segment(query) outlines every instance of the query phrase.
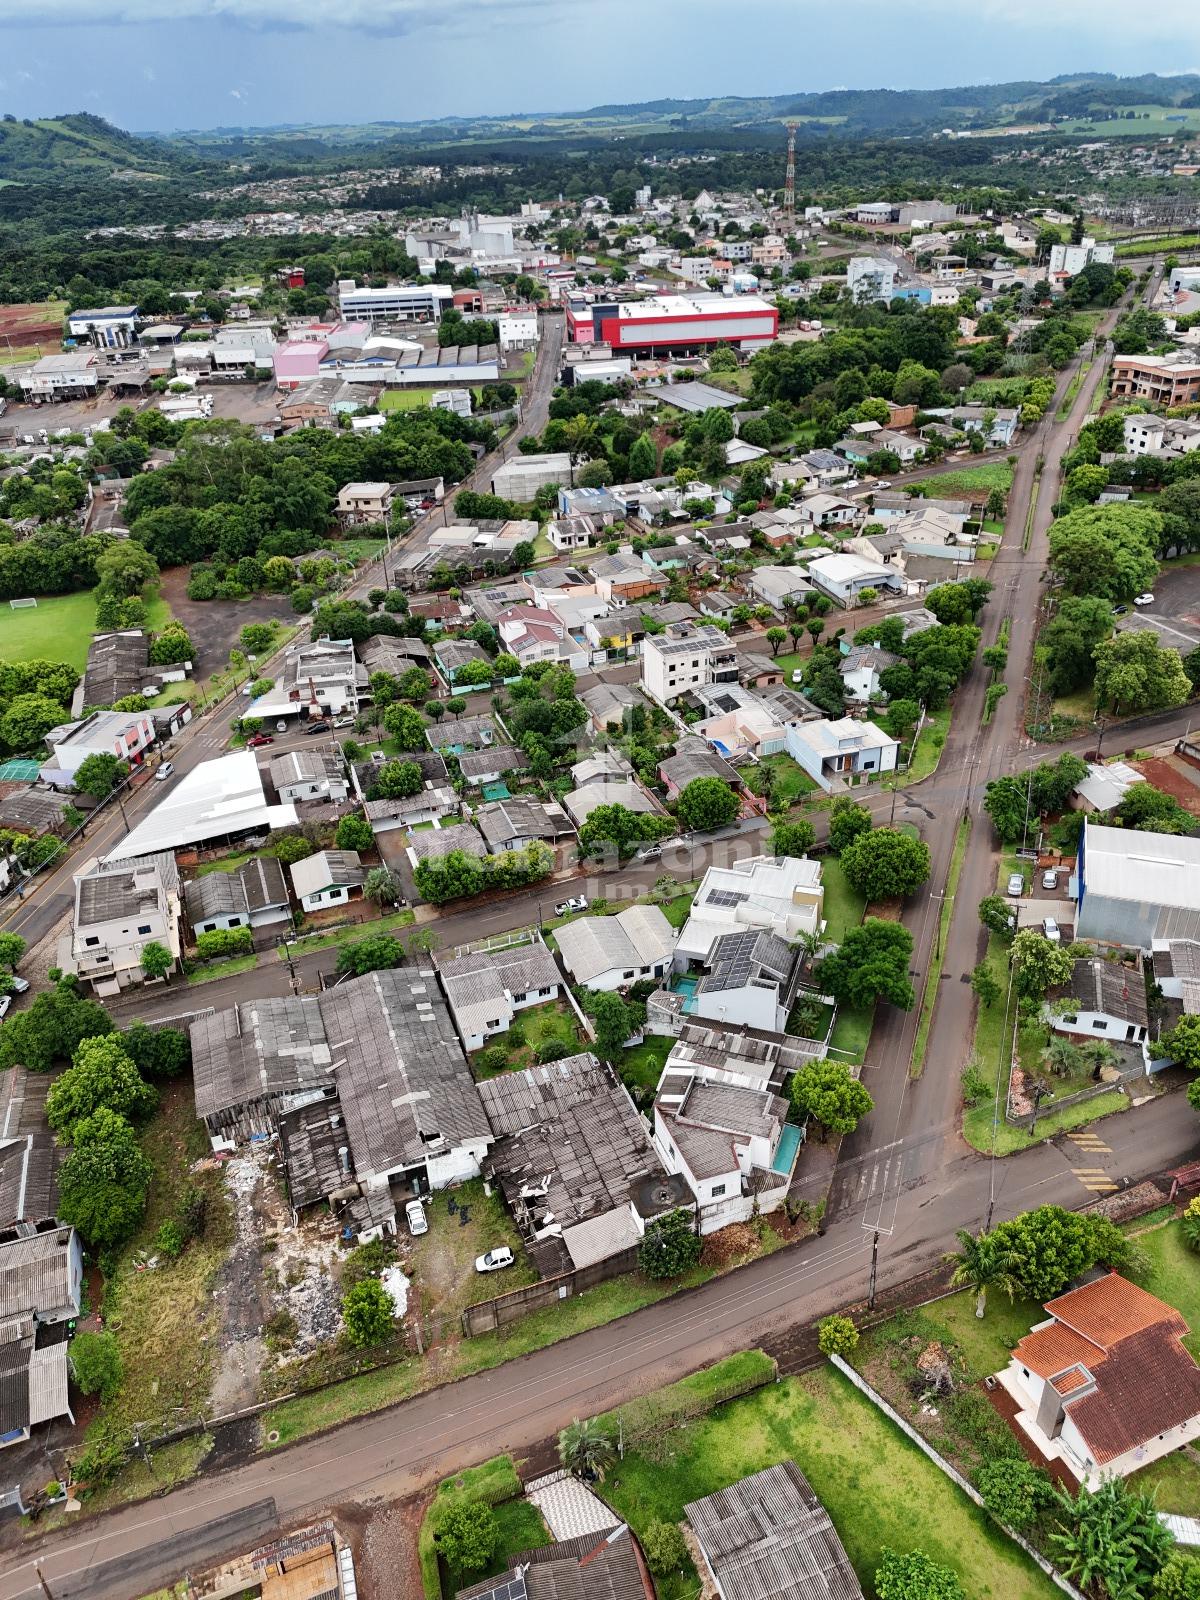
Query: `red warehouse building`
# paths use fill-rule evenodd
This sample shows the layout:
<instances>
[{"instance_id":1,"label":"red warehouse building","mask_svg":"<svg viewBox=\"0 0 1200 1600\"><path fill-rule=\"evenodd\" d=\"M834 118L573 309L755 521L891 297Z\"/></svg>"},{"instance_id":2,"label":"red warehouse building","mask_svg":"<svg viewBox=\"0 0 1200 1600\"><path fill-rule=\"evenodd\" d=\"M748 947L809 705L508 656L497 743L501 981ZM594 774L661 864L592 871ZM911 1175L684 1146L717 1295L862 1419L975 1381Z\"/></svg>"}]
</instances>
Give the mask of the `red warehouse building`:
<instances>
[{"instance_id":1,"label":"red warehouse building","mask_svg":"<svg viewBox=\"0 0 1200 1600\"><path fill-rule=\"evenodd\" d=\"M590 301L578 296L569 298L566 310L567 340L577 344L608 343L615 355L623 351L635 354L677 354L704 350L718 343L726 343L750 352L774 342L778 331L778 312L772 304L758 295L693 294L689 295L668 295L626 302Z\"/></svg>"}]
</instances>

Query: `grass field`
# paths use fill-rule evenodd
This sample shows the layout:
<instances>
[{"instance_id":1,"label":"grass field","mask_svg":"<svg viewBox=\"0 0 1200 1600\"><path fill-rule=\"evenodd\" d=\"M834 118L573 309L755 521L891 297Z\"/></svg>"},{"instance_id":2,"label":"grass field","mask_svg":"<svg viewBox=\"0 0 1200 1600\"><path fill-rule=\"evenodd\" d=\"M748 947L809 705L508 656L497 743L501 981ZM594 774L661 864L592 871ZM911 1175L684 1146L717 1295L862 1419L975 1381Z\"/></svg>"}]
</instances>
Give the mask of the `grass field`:
<instances>
[{"instance_id":1,"label":"grass field","mask_svg":"<svg viewBox=\"0 0 1200 1600\"><path fill-rule=\"evenodd\" d=\"M907 775L908 782L914 782L930 776L938 765L951 720L951 708L946 706L928 714L917 740L916 748Z\"/></svg>"},{"instance_id":2,"label":"grass field","mask_svg":"<svg viewBox=\"0 0 1200 1600\"><path fill-rule=\"evenodd\" d=\"M652 1092L656 1087L668 1054L676 1041L673 1037L658 1035L647 1035L643 1043L623 1052L617 1064L623 1082L630 1088L638 1087Z\"/></svg>"},{"instance_id":3,"label":"grass field","mask_svg":"<svg viewBox=\"0 0 1200 1600\"><path fill-rule=\"evenodd\" d=\"M431 392L394 389L385 389L378 399L378 408L384 412L422 409L428 406Z\"/></svg>"},{"instance_id":4,"label":"grass field","mask_svg":"<svg viewBox=\"0 0 1200 1600\"><path fill-rule=\"evenodd\" d=\"M1020 1550L842 1376L827 1368L761 1389L673 1432L668 1439L626 1453L605 1478L605 1496L640 1534L652 1520L680 1521L685 1504L785 1459L794 1460L828 1510L865 1592L872 1595L874 1574L885 1546L906 1552L918 1547L957 1572L968 1600L1049 1600L1057 1591ZM659 1580L660 1600L683 1600L696 1594L695 1573Z\"/></svg>"},{"instance_id":5,"label":"grass field","mask_svg":"<svg viewBox=\"0 0 1200 1600\"><path fill-rule=\"evenodd\" d=\"M826 935L831 942L840 943L848 931L862 920L865 904L864 897L850 887L839 859L835 856L827 855L821 858L821 876L824 893L824 914L827 924Z\"/></svg>"},{"instance_id":6,"label":"grass field","mask_svg":"<svg viewBox=\"0 0 1200 1600\"><path fill-rule=\"evenodd\" d=\"M1005 462L990 462L973 467L964 468L924 480L922 487L927 496L936 497L963 495L982 492L987 495L993 488L1007 494L1011 488L1014 470Z\"/></svg>"},{"instance_id":7,"label":"grass field","mask_svg":"<svg viewBox=\"0 0 1200 1600\"><path fill-rule=\"evenodd\" d=\"M581 1031L574 1013L564 1001L554 1001L547 1004L522 1010L510 1030L487 1040L487 1048L497 1047L507 1052L508 1064L500 1071L520 1069L535 1064L537 1048L554 1040L569 1046L570 1054L588 1048L588 1042ZM482 1068L477 1055L472 1065L477 1078L492 1077L497 1073Z\"/></svg>"},{"instance_id":8,"label":"grass field","mask_svg":"<svg viewBox=\"0 0 1200 1600\"><path fill-rule=\"evenodd\" d=\"M66 662L82 672L95 623L96 603L92 591L67 595L39 598L37 606L13 610L6 604L0 604L0 659L13 662L41 659ZM165 602L156 596L148 604L148 627L162 629L170 614Z\"/></svg>"},{"instance_id":9,"label":"grass field","mask_svg":"<svg viewBox=\"0 0 1200 1600\"><path fill-rule=\"evenodd\" d=\"M949 927L952 920L958 882L970 830L970 817L966 815L960 822L953 852L946 888L939 910L939 934L934 959L930 966L923 993L918 1027L909 1069L912 1076L919 1076L924 1066L924 1057L938 992L938 986L947 949Z\"/></svg>"}]
</instances>

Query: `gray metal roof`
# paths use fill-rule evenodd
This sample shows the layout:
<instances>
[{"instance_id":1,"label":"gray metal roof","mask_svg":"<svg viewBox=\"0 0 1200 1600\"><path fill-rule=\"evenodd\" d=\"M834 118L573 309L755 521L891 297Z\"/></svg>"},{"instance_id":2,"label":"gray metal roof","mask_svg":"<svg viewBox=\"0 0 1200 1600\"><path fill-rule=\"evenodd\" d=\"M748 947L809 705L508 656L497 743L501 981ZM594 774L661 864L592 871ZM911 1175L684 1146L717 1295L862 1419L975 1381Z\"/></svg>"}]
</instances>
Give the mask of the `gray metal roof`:
<instances>
[{"instance_id":1,"label":"gray metal roof","mask_svg":"<svg viewBox=\"0 0 1200 1600\"><path fill-rule=\"evenodd\" d=\"M179 878L174 854L163 852L150 856L126 858L115 863L97 863L90 872L76 878L76 927L93 926L125 916L133 916L160 908L166 892L178 889Z\"/></svg>"},{"instance_id":2,"label":"gray metal roof","mask_svg":"<svg viewBox=\"0 0 1200 1600\"><path fill-rule=\"evenodd\" d=\"M653 965L669 956L674 946L675 935L663 912L655 906L633 906L615 915L579 918L556 929L555 936L562 962L576 982L585 984L606 972L633 970Z\"/></svg>"},{"instance_id":3,"label":"gray metal roof","mask_svg":"<svg viewBox=\"0 0 1200 1600\"><path fill-rule=\"evenodd\" d=\"M1200 839L1100 826L1087 821L1082 843L1081 868L1086 894L1114 900L1191 910L1200 904Z\"/></svg>"},{"instance_id":4,"label":"gray metal roof","mask_svg":"<svg viewBox=\"0 0 1200 1600\"><path fill-rule=\"evenodd\" d=\"M798 1468L789 1460L752 1475L685 1508L686 1515L725 1600L862 1600L861 1588L829 1515Z\"/></svg>"},{"instance_id":5,"label":"gray metal roof","mask_svg":"<svg viewBox=\"0 0 1200 1600\"><path fill-rule=\"evenodd\" d=\"M471 823L461 822L413 834L410 846L418 860L437 859L459 850L481 860L489 852L478 830Z\"/></svg>"},{"instance_id":6,"label":"gray metal roof","mask_svg":"<svg viewBox=\"0 0 1200 1600\"><path fill-rule=\"evenodd\" d=\"M0 1318L7 1319L26 1313L43 1317L76 1304L71 1279L73 1227L63 1226L45 1232L0 1243Z\"/></svg>"},{"instance_id":7,"label":"gray metal roof","mask_svg":"<svg viewBox=\"0 0 1200 1600\"><path fill-rule=\"evenodd\" d=\"M366 874L358 852L351 850L324 850L294 863L290 868L293 886L297 896L304 897L332 887L359 888L365 881Z\"/></svg>"},{"instance_id":8,"label":"gray metal roof","mask_svg":"<svg viewBox=\"0 0 1200 1600\"><path fill-rule=\"evenodd\" d=\"M244 914L247 910L245 892L241 879L234 873L215 871L186 883L184 894L188 915L193 925L212 917L224 915Z\"/></svg>"},{"instance_id":9,"label":"gray metal roof","mask_svg":"<svg viewBox=\"0 0 1200 1600\"><path fill-rule=\"evenodd\" d=\"M664 1171L644 1126L627 1094L589 1051L550 1064L502 1074L478 1084L478 1092L492 1126L501 1139L490 1156L491 1166L519 1217L523 1208L533 1216L549 1211L564 1226L628 1205L634 1180ZM547 1185L546 1192L522 1197L522 1189Z\"/></svg>"},{"instance_id":10,"label":"gray metal roof","mask_svg":"<svg viewBox=\"0 0 1200 1600\"><path fill-rule=\"evenodd\" d=\"M464 779L470 780L494 772L505 773L511 771L526 770L530 764L528 756L521 750L511 745L493 745L479 752L466 752L459 759L460 771Z\"/></svg>"},{"instance_id":11,"label":"gray metal roof","mask_svg":"<svg viewBox=\"0 0 1200 1600\"><path fill-rule=\"evenodd\" d=\"M511 1009L509 999L548 989L556 993L561 985L562 977L549 951L539 941L492 952L478 952L439 964L439 975L458 1028L464 1039L488 1032L487 1022L495 1019L504 1020Z\"/></svg>"},{"instance_id":12,"label":"gray metal roof","mask_svg":"<svg viewBox=\"0 0 1200 1600\"><path fill-rule=\"evenodd\" d=\"M659 764L659 773L663 779L681 789L696 778L715 777L731 785L741 786L741 780L736 770L700 740L680 740L676 755Z\"/></svg>"}]
</instances>

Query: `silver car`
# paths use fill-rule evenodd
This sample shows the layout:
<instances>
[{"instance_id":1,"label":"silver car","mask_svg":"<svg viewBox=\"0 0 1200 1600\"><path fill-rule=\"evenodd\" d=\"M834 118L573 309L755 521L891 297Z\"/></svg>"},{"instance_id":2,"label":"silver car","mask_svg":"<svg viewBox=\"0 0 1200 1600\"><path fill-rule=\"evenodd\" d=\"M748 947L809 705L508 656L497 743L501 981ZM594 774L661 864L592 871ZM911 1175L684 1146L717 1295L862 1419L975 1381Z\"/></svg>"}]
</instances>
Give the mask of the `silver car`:
<instances>
[{"instance_id":1,"label":"silver car","mask_svg":"<svg viewBox=\"0 0 1200 1600\"><path fill-rule=\"evenodd\" d=\"M1014 897L1021 897L1025 891L1025 881L1022 873L1012 873L1007 880L1007 895Z\"/></svg>"}]
</instances>

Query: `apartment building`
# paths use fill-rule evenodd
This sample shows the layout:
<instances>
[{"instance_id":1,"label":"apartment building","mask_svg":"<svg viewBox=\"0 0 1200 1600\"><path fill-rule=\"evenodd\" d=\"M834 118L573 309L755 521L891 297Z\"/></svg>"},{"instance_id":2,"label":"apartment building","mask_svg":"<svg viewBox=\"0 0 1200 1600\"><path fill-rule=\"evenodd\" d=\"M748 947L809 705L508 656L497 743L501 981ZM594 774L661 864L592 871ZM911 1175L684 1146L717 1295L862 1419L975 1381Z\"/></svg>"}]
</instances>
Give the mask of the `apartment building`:
<instances>
[{"instance_id":1,"label":"apartment building","mask_svg":"<svg viewBox=\"0 0 1200 1600\"><path fill-rule=\"evenodd\" d=\"M737 650L725 633L712 625L684 622L668 626L660 635L647 635L642 647L642 688L658 702L668 703L691 689L714 683L737 684Z\"/></svg>"},{"instance_id":2,"label":"apartment building","mask_svg":"<svg viewBox=\"0 0 1200 1600\"><path fill-rule=\"evenodd\" d=\"M373 323L380 321L438 321L444 309L453 302L454 291L450 286L430 281L407 285L389 285L381 288L359 287L354 280L339 280L338 287L340 312L343 319L361 319Z\"/></svg>"},{"instance_id":3,"label":"apartment building","mask_svg":"<svg viewBox=\"0 0 1200 1600\"><path fill-rule=\"evenodd\" d=\"M1200 361L1181 352L1173 352L1166 355L1114 355L1112 362L1112 394L1114 398L1129 398L1144 399L1165 407L1174 407L1200 402Z\"/></svg>"}]
</instances>

